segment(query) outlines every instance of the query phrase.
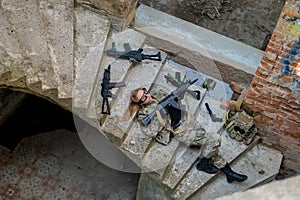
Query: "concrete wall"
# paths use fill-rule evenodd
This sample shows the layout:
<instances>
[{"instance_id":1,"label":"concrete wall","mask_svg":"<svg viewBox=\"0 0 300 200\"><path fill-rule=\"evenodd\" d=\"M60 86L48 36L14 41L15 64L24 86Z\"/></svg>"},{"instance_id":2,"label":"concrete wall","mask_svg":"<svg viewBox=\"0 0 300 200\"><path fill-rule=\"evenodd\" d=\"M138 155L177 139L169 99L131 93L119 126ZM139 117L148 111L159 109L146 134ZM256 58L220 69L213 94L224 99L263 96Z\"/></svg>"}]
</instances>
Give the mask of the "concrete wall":
<instances>
[{"instance_id":1,"label":"concrete wall","mask_svg":"<svg viewBox=\"0 0 300 200\"><path fill-rule=\"evenodd\" d=\"M262 118L257 125L264 142L268 143L277 148L284 153L284 160L283 167L292 171L287 173L291 173L300 172L300 157L296 155L300 155L300 5L299 1L293 0L288 0L285 5L267 48L265 53L257 70L252 81L251 86L246 95L246 101L255 109L262 114Z\"/></svg>"},{"instance_id":2,"label":"concrete wall","mask_svg":"<svg viewBox=\"0 0 300 200\"><path fill-rule=\"evenodd\" d=\"M260 50L237 41L201 27L149 7L144 5L140 5L137 10L134 26L135 29L147 35L146 43L163 51L168 52L172 60L191 68L195 69L210 76L228 83L231 81L236 81L250 84L254 74L259 64L264 52Z\"/></svg>"}]
</instances>

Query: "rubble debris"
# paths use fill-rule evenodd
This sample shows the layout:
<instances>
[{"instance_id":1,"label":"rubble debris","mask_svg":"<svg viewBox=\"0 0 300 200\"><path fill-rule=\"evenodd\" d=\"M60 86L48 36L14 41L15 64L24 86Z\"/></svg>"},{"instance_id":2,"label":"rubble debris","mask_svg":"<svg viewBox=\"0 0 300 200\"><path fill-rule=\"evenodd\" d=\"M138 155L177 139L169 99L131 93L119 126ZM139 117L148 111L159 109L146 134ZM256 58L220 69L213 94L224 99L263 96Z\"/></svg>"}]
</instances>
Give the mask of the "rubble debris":
<instances>
[{"instance_id":1,"label":"rubble debris","mask_svg":"<svg viewBox=\"0 0 300 200\"><path fill-rule=\"evenodd\" d=\"M230 2L229 0L193 0L186 4L188 4L194 8L196 14L200 14L206 16L207 16L211 19L221 18L221 12L223 12L231 10L231 8L224 8L224 4L228 4L229 6Z\"/></svg>"}]
</instances>

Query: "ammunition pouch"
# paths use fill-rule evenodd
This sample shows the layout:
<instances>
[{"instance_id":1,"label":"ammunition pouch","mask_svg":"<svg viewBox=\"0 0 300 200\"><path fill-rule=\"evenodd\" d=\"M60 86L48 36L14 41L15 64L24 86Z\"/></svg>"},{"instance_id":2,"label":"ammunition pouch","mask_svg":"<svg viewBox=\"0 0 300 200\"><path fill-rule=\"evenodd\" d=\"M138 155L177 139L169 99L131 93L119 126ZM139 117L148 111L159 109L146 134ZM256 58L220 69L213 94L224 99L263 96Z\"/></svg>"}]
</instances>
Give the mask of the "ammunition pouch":
<instances>
[{"instance_id":1,"label":"ammunition pouch","mask_svg":"<svg viewBox=\"0 0 300 200\"><path fill-rule=\"evenodd\" d=\"M253 140L257 132L257 129L253 123L253 117L248 114L244 111L239 112L231 111L227 111L225 115L225 117L224 121L225 121L224 125L230 137L240 142L242 142L247 145L251 143Z\"/></svg>"}]
</instances>

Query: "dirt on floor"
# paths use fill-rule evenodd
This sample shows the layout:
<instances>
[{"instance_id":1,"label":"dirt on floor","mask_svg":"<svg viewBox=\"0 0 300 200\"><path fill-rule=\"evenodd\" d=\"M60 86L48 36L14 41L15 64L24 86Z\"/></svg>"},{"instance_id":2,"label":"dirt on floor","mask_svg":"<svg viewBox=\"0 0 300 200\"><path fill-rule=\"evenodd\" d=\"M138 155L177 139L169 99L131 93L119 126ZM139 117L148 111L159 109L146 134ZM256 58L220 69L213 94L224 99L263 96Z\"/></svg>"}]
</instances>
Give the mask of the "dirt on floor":
<instances>
[{"instance_id":1,"label":"dirt on floor","mask_svg":"<svg viewBox=\"0 0 300 200\"><path fill-rule=\"evenodd\" d=\"M162 11L200 26L241 42L262 50L265 50L266 45L274 29L285 2L284 0L207 0L140 0L141 3Z\"/></svg>"}]
</instances>

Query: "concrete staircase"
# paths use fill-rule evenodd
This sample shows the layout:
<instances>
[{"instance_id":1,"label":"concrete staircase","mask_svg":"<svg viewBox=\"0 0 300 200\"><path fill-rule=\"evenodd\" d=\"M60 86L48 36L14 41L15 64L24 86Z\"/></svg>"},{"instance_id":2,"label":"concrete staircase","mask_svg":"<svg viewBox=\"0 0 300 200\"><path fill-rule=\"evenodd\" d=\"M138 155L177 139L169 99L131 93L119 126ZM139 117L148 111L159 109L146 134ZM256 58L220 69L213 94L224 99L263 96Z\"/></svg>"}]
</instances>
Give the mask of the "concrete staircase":
<instances>
[{"instance_id":1,"label":"concrete staircase","mask_svg":"<svg viewBox=\"0 0 300 200\"><path fill-rule=\"evenodd\" d=\"M103 16L75 5L73 1L19 0L0 0L1 4L0 11L0 71L0 87L7 87L35 94L56 103L69 110L97 128L115 145L120 149L141 168L143 172L149 172L153 178L167 187L174 199L210 199L215 198L238 191L242 191L273 179L278 172L282 157L281 153L266 147L258 143L259 138L255 139L253 143L247 146L231 139L224 130L219 133L222 138L221 152L228 162L232 163L233 168L248 175L250 180L239 184L228 184L222 174L209 175L196 170L195 165L201 152L199 149L189 148L173 139L168 146L163 146L143 134L135 118L121 120L125 110L129 103L130 91L138 87L145 87L151 91L159 87L171 91L176 88L165 80L164 75L180 72L185 79L199 78L197 82L190 87L201 91L201 98L200 102L187 93L185 101L188 106L189 110L208 132L214 133L218 130L222 130L222 123L212 122L204 106L207 101L217 116L222 117L225 111L220 108L220 102L231 97L231 92L227 84L217 80L217 85L213 91L206 91L201 85L207 76L178 64L167 59L167 53L161 51L163 60L159 61L146 60L141 63L136 63L107 56L105 52L114 42L118 50L123 50L123 43L128 42L133 49L144 48L144 54L155 54L159 50L144 43L147 36L130 28L116 34L111 28L110 21ZM127 87L116 88L111 91L119 98L110 100L111 115L101 115L102 100L100 93L100 85L104 70L110 64L111 66L111 82L117 82L124 81Z\"/></svg>"}]
</instances>

